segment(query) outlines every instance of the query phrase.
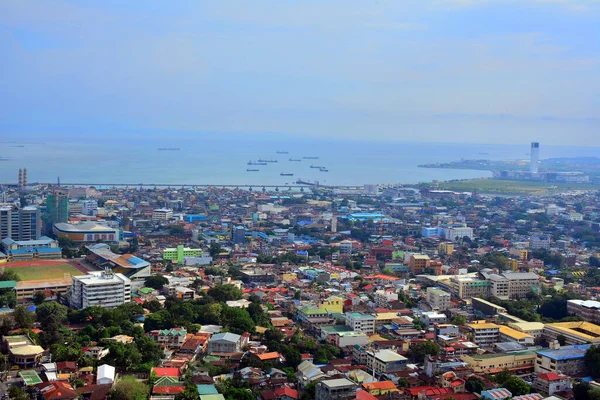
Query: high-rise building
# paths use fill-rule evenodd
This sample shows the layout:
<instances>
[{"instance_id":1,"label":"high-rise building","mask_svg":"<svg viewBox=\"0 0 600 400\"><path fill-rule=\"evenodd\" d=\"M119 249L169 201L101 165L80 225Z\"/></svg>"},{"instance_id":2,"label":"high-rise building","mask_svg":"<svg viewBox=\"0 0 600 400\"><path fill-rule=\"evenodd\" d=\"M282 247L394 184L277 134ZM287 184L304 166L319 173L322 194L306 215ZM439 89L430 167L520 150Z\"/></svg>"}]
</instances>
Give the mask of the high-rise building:
<instances>
[{"instance_id":1,"label":"high-rise building","mask_svg":"<svg viewBox=\"0 0 600 400\"><path fill-rule=\"evenodd\" d=\"M530 155L531 159L530 166L530 171L533 175L538 173L539 163L539 143L537 142L532 142L531 145Z\"/></svg>"},{"instance_id":2,"label":"high-rise building","mask_svg":"<svg viewBox=\"0 0 600 400\"><path fill-rule=\"evenodd\" d=\"M38 240L41 236L41 217L40 211L37 207L27 206L22 208L10 207L0 207L0 239L9 238L17 241Z\"/></svg>"},{"instance_id":3,"label":"high-rise building","mask_svg":"<svg viewBox=\"0 0 600 400\"><path fill-rule=\"evenodd\" d=\"M243 244L247 242L246 237L245 235L246 231L244 226L236 226L233 230L233 240L234 244Z\"/></svg>"},{"instance_id":4,"label":"high-rise building","mask_svg":"<svg viewBox=\"0 0 600 400\"><path fill-rule=\"evenodd\" d=\"M104 271L98 271L90 272L86 275L72 277L72 285L69 294L70 303L72 307L79 309L95 306L107 308L113 308L131 301L131 280L119 273L113 273L109 268Z\"/></svg>"},{"instance_id":5,"label":"high-rise building","mask_svg":"<svg viewBox=\"0 0 600 400\"><path fill-rule=\"evenodd\" d=\"M51 192L47 195L46 204L47 217L46 221L47 225L46 227L50 232L52 229L53 224L62 222L64 223L68 222L69 212L68 208L69 204L69 199L68 192L60 190L56 190Z\"/></svg>"}]
</instances>

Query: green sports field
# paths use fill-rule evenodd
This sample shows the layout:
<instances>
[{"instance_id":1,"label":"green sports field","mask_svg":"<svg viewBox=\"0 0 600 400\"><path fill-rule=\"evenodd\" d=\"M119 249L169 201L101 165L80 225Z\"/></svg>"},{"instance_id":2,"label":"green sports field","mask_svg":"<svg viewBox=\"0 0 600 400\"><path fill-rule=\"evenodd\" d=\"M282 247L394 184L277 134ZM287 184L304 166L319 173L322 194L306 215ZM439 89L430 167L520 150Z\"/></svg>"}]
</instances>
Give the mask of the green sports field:
<instances>
[{"instance_id":1,"label":"green sports field","mask_svg":"<svg viewBox=\"0 0 600 400\"><path fill-rule=\"evenodd\" d=\"M36 280L63 279L66 273L70 274L72 276L82 275L83 273L74 267L68 264L46 265L35 265L35 262L31 262L31 266L20 266L11 268L11 264L10 263L0 266L0 267L6 271L11 270L15 272L19 277L21 281Z\"/></svg>"}]
</instances>

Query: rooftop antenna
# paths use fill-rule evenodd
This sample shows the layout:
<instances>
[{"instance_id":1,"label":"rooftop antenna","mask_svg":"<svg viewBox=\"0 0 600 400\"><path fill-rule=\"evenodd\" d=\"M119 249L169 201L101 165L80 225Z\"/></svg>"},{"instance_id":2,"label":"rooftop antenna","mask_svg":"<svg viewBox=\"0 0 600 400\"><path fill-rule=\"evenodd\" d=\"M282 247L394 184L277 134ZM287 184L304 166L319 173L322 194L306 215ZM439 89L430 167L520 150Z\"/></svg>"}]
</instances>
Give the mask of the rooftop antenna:
<instances>
[{"instance_id":1,"label":"rooftop antenna","mask_svg":"<svg viewBox=\"0 0 600 400\"><path fill-rule=\"evenodd\" d=\"M60 177L57 177L57 186L60 187Z\"/></svg>"}]
</instances>

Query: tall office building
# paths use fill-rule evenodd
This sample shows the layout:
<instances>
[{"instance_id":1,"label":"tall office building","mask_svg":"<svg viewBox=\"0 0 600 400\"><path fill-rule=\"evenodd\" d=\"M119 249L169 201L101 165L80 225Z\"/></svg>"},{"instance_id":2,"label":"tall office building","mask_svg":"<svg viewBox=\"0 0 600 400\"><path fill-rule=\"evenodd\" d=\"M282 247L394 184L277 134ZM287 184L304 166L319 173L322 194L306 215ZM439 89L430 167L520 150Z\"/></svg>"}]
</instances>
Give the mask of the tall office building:
<instances>
[{"instance_id":1,"label":"tall office building","mask_svg":"<svg viewBox=\"0 0 600 400\"><path fill-rule=\"evenodd\" d=\"M69 213L68 212L68 207L69 199L68 192L60 190L56 190L51 192L47 195L46 204L46 208L47 214L46 224L45 228L51 232L52 230L52 225L55 223L64 222L68 222Z\"/></svg>"},{"instance_id":2,"label":"tall office building","mask_svg":"<svg viewBox=\"0 0 600 400\"><path fill-rule=\"evenodd\" d=\"M538 173L539 163L539 142L532 142L531 145L530 155L531 159L530 164L530 171L533 175Z\"/></svg>"},{"instance_id":3,"label":"tall office building","mask_svg":"<svg viewBox=\"0 0 600 400\"><path fill-rule=\"evenodd\" d=\"M40 211L37 207L27 206L22 208L10 207L0 207L0 239L10 238L16 241L38 240L41 236L41 216Z\"/></svg>"}]
</instances>

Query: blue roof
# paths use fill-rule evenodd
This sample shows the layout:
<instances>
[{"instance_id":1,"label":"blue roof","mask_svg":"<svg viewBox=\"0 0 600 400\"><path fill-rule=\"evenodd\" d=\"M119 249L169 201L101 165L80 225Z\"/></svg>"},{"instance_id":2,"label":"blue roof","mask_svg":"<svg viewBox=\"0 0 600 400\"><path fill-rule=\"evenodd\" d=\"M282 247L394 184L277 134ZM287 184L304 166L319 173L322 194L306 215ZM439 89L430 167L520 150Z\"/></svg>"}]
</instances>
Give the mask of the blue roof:
<instances>
[{"instance_id":1,"label":"blue roof","mask_svg":"<svg viewBox=\"0 0 600 400\"><path fill-rule=\"evenodd\" d=\"M128 262L134 265L137 265L141 263L144 263L145 261L137 257L133 256L127 260Z\"/></svg>"},{"instance_id":2,"label":"blue roof","mask_svg":"<svg viewBox=\"0 0 600 400\"><path fill-rule=\"evenodd\" d=\"M538 354L556 360L561 361L573 359L583 358L586 352L591 346L590 344L583 344L579 345L565 346L559 349L551 350L547 350L539 351Z\"/></svg>"},{"instance_id":3,"label":"blue roof","mask_svg":"<svg viewBox=\"0 0 600 400\"><path fill-rule=\"evenodd\" d=\"M302 220L297 223L297 225L302 226L310 225L313 223L310 221Z\"/></svg>"}]
</instances>

